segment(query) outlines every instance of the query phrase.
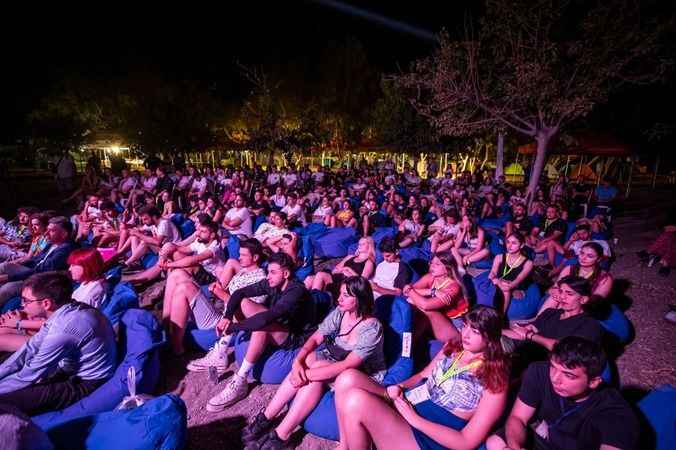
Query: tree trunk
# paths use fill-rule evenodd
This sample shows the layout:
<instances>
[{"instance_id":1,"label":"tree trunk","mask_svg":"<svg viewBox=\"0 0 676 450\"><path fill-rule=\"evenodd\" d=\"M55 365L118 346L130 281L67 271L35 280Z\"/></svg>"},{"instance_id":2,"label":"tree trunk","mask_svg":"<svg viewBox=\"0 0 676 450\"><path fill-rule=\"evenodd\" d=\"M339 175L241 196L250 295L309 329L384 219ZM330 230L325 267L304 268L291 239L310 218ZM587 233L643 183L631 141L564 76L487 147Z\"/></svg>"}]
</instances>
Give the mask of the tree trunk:
<instances>
[{"instance_id":1,"label":"tree trunk","mask_svg":"<svg viewBox=\"0 0 676 450\"><path fill-rule=\"evenodd\" d=\"M529 205L532 202L544 168L547 157L548 146L551 139L559 129L555 127L548 127L539 131L536 135L537 146L536 151L535 161L531 169L529 184L526 193Z\"/></svg>"},{"instance_id":2,"label":"tree trunk","mask_svg":"<svg viewBox=\"0 0 676 450\"><path fill-rule=\"evenodd\" d=\"M496 178L504 175L504 133L499 133L497 142L496 165L495 174Z\"/></svg>"}]
</instances>

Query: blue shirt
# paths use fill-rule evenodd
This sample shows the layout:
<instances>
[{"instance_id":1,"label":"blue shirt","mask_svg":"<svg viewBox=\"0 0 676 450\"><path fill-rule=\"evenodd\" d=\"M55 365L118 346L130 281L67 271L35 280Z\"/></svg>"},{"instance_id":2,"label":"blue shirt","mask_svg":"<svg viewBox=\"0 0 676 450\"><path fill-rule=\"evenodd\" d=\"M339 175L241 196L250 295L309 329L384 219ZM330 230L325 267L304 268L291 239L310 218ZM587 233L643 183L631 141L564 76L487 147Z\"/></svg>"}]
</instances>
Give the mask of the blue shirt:
<instances>
[{"instance_id":1,"label":"blue shirt","mask_svg":"<svg viewBox=\"0 0 676 450\"><path fill-rule=\"evenodd\" d=\"M59 308L43 325L33 337L0 366L0 394L11 392L30 386L51 376L59 369L85 380L94 380L107 379L114 373L116 366L116 345L114 332L107 318L99 310L78 302L71 302Z\"/></svg>"}]
</instances>

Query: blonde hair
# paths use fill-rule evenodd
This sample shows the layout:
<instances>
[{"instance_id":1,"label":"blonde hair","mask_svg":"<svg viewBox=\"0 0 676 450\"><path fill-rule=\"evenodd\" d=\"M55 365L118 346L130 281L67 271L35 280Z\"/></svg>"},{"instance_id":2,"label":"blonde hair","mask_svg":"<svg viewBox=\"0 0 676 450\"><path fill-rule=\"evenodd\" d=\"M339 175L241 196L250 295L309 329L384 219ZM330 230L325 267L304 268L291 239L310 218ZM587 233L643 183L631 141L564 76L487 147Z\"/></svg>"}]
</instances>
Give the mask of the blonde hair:
<instances>
[{"instance_id":1,"label":"blonde hair","mask_svg":"<svg viewBox=\"0 0 676 450\"><path fill-rule=\"evenodd\" d=\"M376 257L375 249L375 245L374 241L372 237L364 237L359 240L359 242L365 240L367 243L368 248L367 257L370 260L375 263ZM355 256L359 255L359 247L355 252Z\"/></svg>"}]
</instances>

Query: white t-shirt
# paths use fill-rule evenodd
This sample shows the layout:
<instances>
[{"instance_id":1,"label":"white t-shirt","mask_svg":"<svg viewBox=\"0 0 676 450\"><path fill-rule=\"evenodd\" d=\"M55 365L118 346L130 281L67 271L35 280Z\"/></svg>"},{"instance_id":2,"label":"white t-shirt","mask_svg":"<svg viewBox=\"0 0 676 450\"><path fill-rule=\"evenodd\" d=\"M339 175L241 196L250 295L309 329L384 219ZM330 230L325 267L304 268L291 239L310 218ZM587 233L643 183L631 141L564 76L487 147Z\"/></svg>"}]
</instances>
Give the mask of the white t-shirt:
<instances>
[{"instance_id":1,"label":"white t-shirt","mask_svg":"<svg viewBox=\"0 0 676 450\"><path fill-rule=\"evenodd\" d=\"M178 183L178 187L181 189L186 189L190 185L192 180L190 176L186 175L183 175L180 179Z\"/></svg>"},{"instance_id":2,"label":"white t-shirt","mask_svg":"<svg viewBox=\"0 0 676 450\"><path fill-rule=\"evenodd\" d=\"M333 208L330 206L324 207L320 206L314 211L313 216L313 221L323 223L325 217L328 216L333 215Z\"/></svg>"},{"instance_id":3,"label":"white t-shirt","mask_svg":"<svg viewBox=\"0 0 676 450\"><path fill-rule=\"evenodd\" d=\"M285 213L290 217L292 215L296 217L304 226L306 224L305 215L302 207L298 204L292 207L288 204L283 207L281 211Z\"/></svg>"},{"instance_id":4,"label":"white t-shirt","mask_svg":"<svg viewBox=\"0 0 676 450\"><path fill-rule=\"evenodd\" d=\"M207 185L208 181L205 177L202 177L198 179L194 179L192 185L191 190L201 192L206 190Z\"/></svg>"},{"instance_id":5,"label":"white t-shirt","mask_svg":"<svg viewBox=\"0 0 676 450\"><path fill-rule=\"evenodd\" d=\"M145 190L147 190L151 191L155 189L158 180L156 176L150 176L152 177L144 178L143 182L143 186Z\"/></svg>"},{"instance_id":6,"label":"white t-shirt","mask_svg":"<svg viewBox=\"0 0 676 450\"><path fill-rule=\"evenodd\" d=\"M213 256L205 260L200 263L205 270L214 276L218 276L218 273L222 265L222 257L218 241L214 240L208 244L203 243L196 240L191 243L189 247L194 254L198 255L208 250L212 251Z\"/></svg>"},{"instance_id":7,"label":"white t-shirt","mask_svg":"<svg viewBox=\"0 0 676 450\"><path fill-rule=\"evenodd\" d=\"M280 175L277 173L272 173L268 175L267 180L268 184L271 185L275 185L279 183L280 179Z\"/></svg>"},{"instance_id":8,"label":"white t-shirt","mask_svg":"<svg viewBox=\"0 0 676 450\"><path fill-rule=\"evenodd\" d=\"M120 183L120 189L124 192L128 192L135 186L136 182L136 180L132 177L128 177L130 178L123 179Z\"/></svg>"},{"instance_id":9,"label":"white t-shirt","mask_svg":"<svg viewBox=\"0 0 676 450\"><path fill-rule=\"evenodd\" d=\"M457 224L449 224L445 222L443 218L439 218L430 226L433 227L440 231L440 234L444 236L456 236L458 233L460 228L460 224L456 223ZM431 235L430 237L427 239L431 239Z\"/></svg>"},{"instance_id":10,"label":"white t-shirt","mask_svg":"<svg viewBox=\"0 0 676 450\"><path fill-rule=\"evenodd\" d=\"M157 236L161 236L165 238L164 242L170 242L175 243L180 241L181 239L180 233L175 224L168 219L161 219L157 226L151 226L151 231Z\"/></svg>"},{"instance_id":11,"label":"white t-shirt","mask_svg":"<svg viewBox=\"0 0 676 450\"><path fill-rule=\"evenodd\" d=\"M235 219L239 219L241 222L237 228L233 230L229 230L231 234L239 235L240 234L251 237L253 233L252 228L252 222L250 213L247 208L237 208L233 207L226 212L225 218L229 220Z\"/></svg>"},{"instance_id":12,"label":"white t-shirt","mask_svg":"<svg viewBox=\"0 0 676 450\"><path fill-rule=\"evenodd\" d=\"M287 187L292 187L297 181L297 175L293 173L288 174L284 175L284 182Z\"/></svg>"},{"instance_id":13,"label":"white t-shirt","mask_svg":"<svg viewBox=\"0 0 676 450\"><path fill-rule=\"evenodd\" d=\"M286 198L284 195L280 195L274 194L270 199L276 207L281 208L283 208L286 204Z\"/></svg>"},{"instance_id":14,"label":"white t-shirt","mask_svg":"<svg viewBox=\"0 0 676 450\"><path fill-rule=\"evenodd\" d=\"M611 251L607 242L603 240L589 240L591 241L575 240L569 247L570 250L573 251L576 256L579 256L580 251L583 245L592 242L599 244L603 249L603 255L607 257L611 257Z\"/></svg>"},{"instance_id":15,"label":"white t-shirt","mask_svg":"<svg viewBox=\"0 0 676 450\"><path fill-rule=\"evenodd\" d=\"M254 238L262 242L266 239L273 237L277 237L290 232L286 229L277 227L271 223L263 222L258 228L254 234Z\"/></svg>"},{"instance_id":16,"label":"white t-shirt","mask_svg":"<svg viewBox=\"0 0 676 450\"><path fill-rule=\"evenodd\" d=\"M394 289L394 282L398 275L400 262L399 261L390 263L385 261L383 261L376 266L375 274L372 281L381 287L388 289ZM383 294L380 294L374 291L374 297L376 298Z\"/></svg>"},{"instance_id":17,"label":"white t-shirt","mask_svg":"<svg viewBox=\"0 0 676 450\"><path fill-rule=\"evenodd\" d=\"M96 280L94 281L81 283L79 287L73 291L72 298L77 301L91 306L97 308L101 306L105 296L105 292L103 284L103 280Z\"/></svg>"},{"instance_id":18,"label":"white t-shirt","mask_svg":"<svg viewBox=\"0 0 676 450\"><path fill-rule=\"evenodd\" d=\"M313 179L315 183L320 183L323 181L324 177L324 172L322 171L317 171L312 174L312 179Z\"/></svg>"}]
</instances>

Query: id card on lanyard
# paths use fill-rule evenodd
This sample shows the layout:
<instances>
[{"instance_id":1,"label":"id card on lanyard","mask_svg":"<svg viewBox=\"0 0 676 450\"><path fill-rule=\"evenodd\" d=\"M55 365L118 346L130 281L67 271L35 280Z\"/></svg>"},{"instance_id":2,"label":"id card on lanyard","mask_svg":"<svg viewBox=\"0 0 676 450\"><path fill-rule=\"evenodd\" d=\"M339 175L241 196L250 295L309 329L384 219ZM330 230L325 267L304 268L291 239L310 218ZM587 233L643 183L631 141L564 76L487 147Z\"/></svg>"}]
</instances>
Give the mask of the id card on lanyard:
<instances>
[{"instance_id":1,"label":"id card on lanyard","mask_svg":"<svg viewBox=\"0 0 676 450\"><path fill-rule=\"evenodd\" d=\"M534 430L537 435L546 440L550 439L549 438L549 434L551 430L556 428L562 423L564 419L572 415L577 412L583 407L586 402L586 400L578 404L569 410L565 412L565 407L563 399L559 397L559 402L562 413L551 425L548 425L546 421L542 420L535 428Z\"/></svg>"}]
</instances>

